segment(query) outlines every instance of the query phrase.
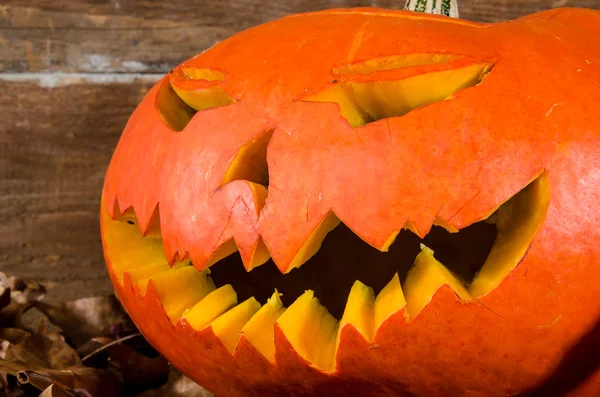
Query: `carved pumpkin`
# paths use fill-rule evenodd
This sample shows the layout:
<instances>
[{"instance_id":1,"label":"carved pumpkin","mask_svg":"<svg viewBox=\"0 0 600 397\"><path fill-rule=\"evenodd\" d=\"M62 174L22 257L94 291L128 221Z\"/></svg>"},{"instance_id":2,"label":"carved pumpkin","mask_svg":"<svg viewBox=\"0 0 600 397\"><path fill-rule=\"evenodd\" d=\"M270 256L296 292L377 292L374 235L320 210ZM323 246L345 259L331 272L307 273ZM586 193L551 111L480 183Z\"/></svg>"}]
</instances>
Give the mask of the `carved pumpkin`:
<instances>
[{"instance_id":1,"label":"carved pumpkin","mask_svg":"<svg viewBox=\"0 0 600 397\"><path fill-rule=\"evenodd\" d=\"M600 12L568 9L538 13L513 22L487 25L435 16L375 9L353 9L290 16L238 34L180 65L150 90L127 124L107 172L103 193L102 232L107 266L118 296L147 339L180 370L219 396L282 395L506 396L546 390L580 396L599 396L600 295Z\"/></svg>"}]
</instances>

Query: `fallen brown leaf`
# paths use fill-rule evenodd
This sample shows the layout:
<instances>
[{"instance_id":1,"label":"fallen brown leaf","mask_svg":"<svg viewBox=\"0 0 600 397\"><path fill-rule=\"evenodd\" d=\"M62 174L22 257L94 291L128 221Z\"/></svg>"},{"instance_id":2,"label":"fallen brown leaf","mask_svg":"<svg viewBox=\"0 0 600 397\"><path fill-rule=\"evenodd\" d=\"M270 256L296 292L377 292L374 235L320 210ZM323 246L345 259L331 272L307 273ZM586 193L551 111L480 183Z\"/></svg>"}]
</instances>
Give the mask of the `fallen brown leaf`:
<instances>
[{"instance_id":1,"label":"fallen brown leaf","mask_svg":"<svg viewBox=\"0 0 600 397\"><path fill-rule=\"evenodd\" d=\"M53 305L38 301L34 303L35 308L42 312L55 325L62 329L63 333L77 345L82 344L95 337L104 336L113 336L111 327L117 324L124 324L130 328L133 328L133 324L124 311L120 303L112 294L108 296L84 298L56 305Z\"/></svg>"},{"instance_id":2,"label":"fallen brown leaf","mask_svg":"<svg viewBox=\"0 0 600 397\"><path fill-rule=\"evenodd\" d=\"M21 385L31 385L38 389L43 390L53 384L56 384L68 391L74 392L75 395L80 395L88 397L102 397L106 396L117 397L121 396L121 386L115 375L107 371L84 367L74 367L70 369L58 370L43 368L33 368L21 363L0 359L0 370L16 377Z\"/></svg>"},{"instance_id":3,"label":"fallen brown leaf","mask_svg":"<svg viewBox=\"0 0 600 397\"><path fill-rule=\"evenodd\" d=\"M137 397L215 397L211 393L177 371L172 369L169 378L168 383L156 390L150 390L138 395Z\"/></svg>"},{"instance_id":4,"label":"fallen brown leaf","mask_svg":"<svg viewBox=\"0 0 600 397\"><path fill-rule=\"evenodd\" d=\"M158 387L167 381L170 369L168 362L162 356L155 356L151 357L144 355L125 344L134 338L143 338L139 333L121 339L115 340L106 337L94 338L85 345L87 350L94 349L87 354L82 360L85 364L99 368L104 368L116 374L124 385L124 392L132 395L151 388Z\"/></svg>"},{"instance_id":5,"label":"fallen brown leaf","mask_svg":"<svg viewBox=\"0 0 600 397\"><path fill-rule=\"evenodd\" d=\"M31 333L25 330L18 328L0 328L0 341L6 341L12 344L16 344L22 341L26 337L30 335Z\"/></svg>"},{"instance_id":6,"label":"fallen brown leaf","mask_svg":"<svg viewBox=\"0 0 600 397\"><path fill-rule=\"evenodd\" d=\"M77 351L80 357L82 357L82 361L85 365L98 368L104 366L109 356L109 352L105 350L105 346L115 341L114 339L107 337L97 337L99 338L94 338L77 347Z\"/></svg>"},{"instance_id":7,"label":"fallen brown leaf","mask_svg":"<svg viewBox=\"0 0 600 397\"><path fill-rule=\"evenodd\" d=\"M74 397L74 395L68 392L56 385L51 385L42 392L39 396L40 397Z\"/></svg>"},{"instance_id":8,"label":"fallen brown leaf","mask_svg":"<svg viewBox=\"0 0 600 397\"><path fill-rule=\"evenodd\" d=\"M6 353L11 344L10 343L10 342L6 340L2 340L1 342L0 340L0 359L4 359L6 357ZM0 374L1 376L1 372L0 370Z\"/></svg>"},{"instance_id":9,"label":"fallen brown leaf","mask_svg":"<svg viewBox=\"0 0 600 397\"><path fill-rule=\"evenodd\" d=\"M11 301L10 292L10 288L6 278L1 276L0 277L0 310L9 305ZM3 274L4 273L0 273L2 276Z\"/></svg>"},{"instance_id":10,"label":"fallen brown leaf","mask_svg":"<svg viewBox=\"0 0 600 397\"><path fill-rule=\"evenodd\" d=\"M166 360L160 356L139 333L114 296L85 298L59 304L49 304L42 301L46 292L44 285L0 274L0 395L4 395L2 388L9 397L117 397L122 396L165 397L208 397L212 395L193 382L172 370ZM145 392L150 388L157 388L152 395ZM34 329L41 318L40 327ZM38 310L28 311L31 307Z\"/></svg>"},{"instance_id":11,"label":"fallen brown leaf","mask_svg":"<svg viewBox=\"0 0 600 397\"><path fill-rule=\"evenodd\" d=\"M41 284L33 281L25 280L15 277L7 277L2 272L2 277L6 278L8 284L11 291L11 300L19 304L25 304L41 300L46 295L46 288Z\"/></svg>"},{"instance_id":12,"label":"fallen brown leaf","mask_svg":"<svg viewBox=\"0 0 600 397\"><path fill-rule=\"evenodd\" d=\"M46 291L42 284L22 280L15 277L7 277L4 273L0 272L0 292L2 295L2 304L0 304L0 327L6 327L25 328L22 323L23 314L32 306L33 302L43 299ZM9 295L7 298L7 290Z\"/></svg>"},{"instance_id":13,"label":"fallen brown leaf","mask_svg":"<svg viewBox=\"0 0 600 397\"><path fill-rule=\"evenodd\" d=\"M30 370L18 371L17 378L20 384L24 385L29 384L39 389L43 389L53 384L57 384L66 390L77 396L94 397L102 397L106 396L117 397L121 396L121 386L115 375L109 372L95 369L93 368L80 367L69 370L46 370L36 371Z\"/></svg>"},{"instance_id":14,"label":"fallen brown leaf","mask_svg":"<svg viewBox=\"0 0 600 397\"><path fill-rule=\"evenodd\" d=\"M110 368L122 375L123 383L128 386L137 387L143 386L146 388L159 386L167 381L170 369L168 362L161 356L152 358L141 354L129 347L123 344L114 344L108 348Z\"/></svg>"},{"instance_id":15,"label":"fallen brown leaf","mask_svg":"<svg viewBox=\"0 0 600 397\"><path fill-rule=\"evenodd\" d=\"M42 368L60 369L75 366L81 366L82 364L78 354L71 346L67 344L63 336L57 333L47 331L44 323L42 323L36 332L24 337L20 342L10 347L7 352L6 359L11 361L23 363L31 367Z\"/></svg>"},{"instance_id":16,"label":"fallen brown leaf","mask_svg":"<svg viewBox=\"0 0 600 397\"><path fill-rule=\"evenodd\" d=\"M97 369L84 367L76 351L67 344L63 336L54 332L48 332L43 324L37 331L23 338L19 343L8 346L4 359L0 359L0 371L16 376L20 384L24 385L29 384L41 390L45 389L51 385L56 384L69 391L75 390L79 395L90 396L119 396L121 387L116 376L111 373Z\"/></svg>"}]
</instances>

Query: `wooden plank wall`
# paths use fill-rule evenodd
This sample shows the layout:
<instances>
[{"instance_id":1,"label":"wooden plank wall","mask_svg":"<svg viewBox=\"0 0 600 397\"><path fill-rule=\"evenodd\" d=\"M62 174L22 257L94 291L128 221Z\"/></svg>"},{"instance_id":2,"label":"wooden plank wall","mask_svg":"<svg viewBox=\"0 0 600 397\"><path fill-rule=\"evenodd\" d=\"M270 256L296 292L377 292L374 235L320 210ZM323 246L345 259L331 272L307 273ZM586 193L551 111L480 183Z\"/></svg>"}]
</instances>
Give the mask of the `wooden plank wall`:
<instances>
[{"instance_id":1,"label":"wooden plank wall","mask_svg":"<svg viewBox=\"0 0 600 397\"><path fill-rule=\"evenodd\" d=\"M0 271L47 282L54 290L51 295L56 299L67 299L109 292L111 288L104 270L98 223L99 199L105 169L128 116L151 85L164 73L183 60L240 30L291 13L337 7L370 6L402 8L403 0L160 0L11 0L0 2L0 231ZM462 17L477 21L502 21L540 10L564 6L600 8L600 0L459 0Z\"/></svg>"}]
</instances>

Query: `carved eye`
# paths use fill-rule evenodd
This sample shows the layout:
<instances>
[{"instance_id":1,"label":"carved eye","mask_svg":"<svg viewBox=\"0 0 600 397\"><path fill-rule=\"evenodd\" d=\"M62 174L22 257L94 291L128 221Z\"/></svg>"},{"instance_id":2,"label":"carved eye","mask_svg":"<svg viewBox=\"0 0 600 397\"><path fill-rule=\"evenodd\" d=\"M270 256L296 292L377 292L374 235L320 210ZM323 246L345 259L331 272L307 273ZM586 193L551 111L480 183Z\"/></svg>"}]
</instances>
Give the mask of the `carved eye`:
<instances>
[{"instance_id":1,"label":"carved eye","mask_svg":"<svg viewBox=\"0 0 600 397\"><path fill-rule=\"evenodd\" d=\"M307 101L337 103L340 107L341 115L354 127L362 126L368 123L385 118L401 116L417 108L449 98L459 91L478 84L491 69L493 65L489 63L474 62L460 55L444 54L411 54L407 55L376 58L352 64L335 67L332 71L336 77L333 81L318 92L301 99Z\"/></svg>"},{"instance_id":2,"label":"carved eye","mask_svg":"<svg viewBox=\"0 0 600 397\"><path fill-rule=\"evenodd\" d=\"M169 74L168 79L163 79L156 98L156 106L162 120L173 130L181 132L196 112L203 110L236 103L236 101L226 93L222 86L225 76L223 72L206 68L199 68L183 65L178 67Z\"/></svg>"},{"instance_id":3,"label":"carved eye","mask_svg":"<svg viewBox=\"0 0 600 397\"><path fill-rule=\"evenodd\" d=\"M448 54L439 54L423 53L421 54L416 54L396 55L374 58L346 65L340 65L333 68L333 72L338 76L357 75L367 75L374 72L383 71L406 68L417 66L430 65L448 64L454 61L460 60L466 58L462 55Z\"/></svg>"}]
</instances>

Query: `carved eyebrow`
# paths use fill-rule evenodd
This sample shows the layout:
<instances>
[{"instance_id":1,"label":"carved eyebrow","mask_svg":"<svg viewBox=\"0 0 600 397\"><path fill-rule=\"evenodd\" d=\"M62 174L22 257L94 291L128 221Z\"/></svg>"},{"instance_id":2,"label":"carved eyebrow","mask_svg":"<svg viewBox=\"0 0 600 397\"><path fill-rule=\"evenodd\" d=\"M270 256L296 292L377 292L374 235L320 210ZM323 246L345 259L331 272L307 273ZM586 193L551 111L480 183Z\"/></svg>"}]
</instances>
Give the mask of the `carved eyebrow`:
<instances>
[{"instance_id":1,"label":"carved eyebrow","mask_svg":"<svg viewBox=\"0 0 600 397\"><path fill-rule=\"evenodd\" d=\"M169 128L175 131L180 131L184 129L196 112L236 103L234 99L223 89L222 84L225 79L225 73L213 69L184 65L178 67L169 73L168 78L163 81L157 93L155 104L160 117Z\"/></svg>"},{"instance_id":2,"label":"carved eyebrow","mask_svg":"<svg viewBox=\"0 0 600 397\"><path fill-rule=\"evenodd\" d=\"M390 56L373 58L345 65L337 66L333 68L333 73L339 76L350 75L364 75L379 71L384 71L389 70L428 65L445 64L466 58L464 55L447 54L441 53L437 54L433 53L421 53L419 54L414 54L394 55Z\"/></svg>"},{"instance_id":3,"label":"carved eyebrow","mask_svg":"<svg viewBox=\"0 0 600 397\"><path fill-rule=\"evenodd\" d=\"M225 79L225 73L220 71L201 67L185 66L185 64L172 71L169 75L169 81L176 94L188 105L197 111L203 110L220 106L236 103L235 99L228 95L222 87L222 83Z\"/></svg>"},{"instance_id":4,"label":"carved eyebrow","mask_svg":"<svg viewBox=\"0 0 600 397\"><path fill-rule=\"evenodd\" d=\"M225 74L222 72L217 70L206 68L201 68L189 66L182 66L177 68L172 71L171 75L177 78L187 80L194 80L217 81L223 81L225 78Z\"/></svg>"},{"instance_id":5,"label":"carved eyebrow","mask_svg":"<svg viewBox=\"0 0 600 397\"><path fill-rule=\"evenodd\" d=\"M459 91L479 84L492 68L494 64L486 62L480 62L443 70L438 70L392 79L370 79L362 81L354 80L348 76L330 83L315 93L299 99L303 101L338 103L342 115L352 127L359 127L381 119L402 116L417 108L450 98ZM355 65L352 69L361 72L386 70L379 67L375 70L373 64L366 61ZM391 65L408 64L412 62L388 62L382 67L387 67ZM445 58L434 58L441 61ZM420 60L416 56L413 61Z\"/></svg>"}]
</instances>

